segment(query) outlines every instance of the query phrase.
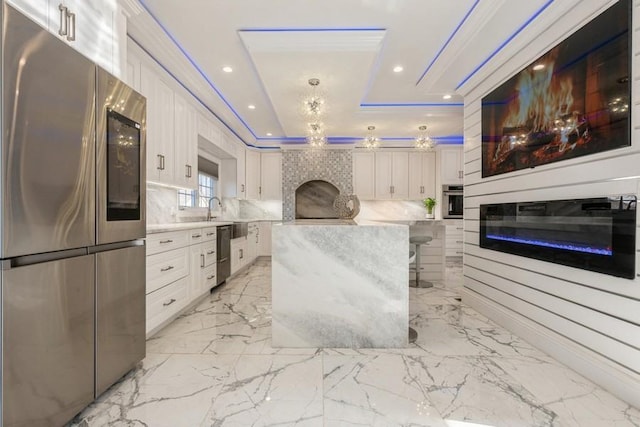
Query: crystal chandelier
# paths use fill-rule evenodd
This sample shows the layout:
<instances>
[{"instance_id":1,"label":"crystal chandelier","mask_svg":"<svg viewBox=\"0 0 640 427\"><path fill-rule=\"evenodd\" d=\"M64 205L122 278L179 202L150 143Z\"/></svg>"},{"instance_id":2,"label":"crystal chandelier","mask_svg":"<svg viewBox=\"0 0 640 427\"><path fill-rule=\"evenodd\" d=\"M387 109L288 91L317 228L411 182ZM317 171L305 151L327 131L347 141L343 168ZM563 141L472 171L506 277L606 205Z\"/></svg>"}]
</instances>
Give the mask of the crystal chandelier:
<instances>
[{"instance_id":1,"label":"crystal chandelier","mask_svg":"<svg viewBox=\"0 0 640 427\"><path fill-rule=\"evenodd\" d=\"M420 132L418 136L415 140L414 143L415 148L423 150L431 150L435 147L435 143L428 135L426 131L428 126L422 125L418 128Z\"/></svg>"},{"instance_id":2,"label":"crystal chandelier","mask_svg":"<svg viewBox=\"0 0 640 427\"><path fill-rule=\"evenodd\" d=\"M375 149L379 147L380 145L380 139L376 137L373 134L374 129L375 131L375 126L368 126L367 131L368 129L368 134L364 139L362 143L363 147L367 148L368 149Z\"/></svg>"},{"instance_id":3,"label":"crystal chandelier","mask_svg":"<svg viewBox=\"0 0 640 427\"><path fill-rule=\"evenodd\" d=\"M320 80L316 78L312 78L307 81L312 88L311 95L304 100L304 110L307 115L313 117L319 117L323 112L324 99L321 96L317 94L317 88L320 84Z\"/></svg>"},{"instance_id":4,"label":"crystal chandelier","mask_svg":"<svg viewBox=\"0 0 640 427\"><path fill-rule=\"evenodd\" d=\"M307 143L313 148L320 148L326 144L326 139L324 135L322 127L322 123L318 122L308 123L309 130L306 139Z\"/></svg>"},{"instance_id":5,"label":"crystal chandelier","mask_svg":"<svg viewBox=\"0 0 640 427\"><path fill-rule=\"evenodd\" d=\"M324 126L319 120L324 111L324 101L317 93L317 88L321 81L317 78L312 78L307 81L311 87L311 95L304 100L304 114L313 120L307 124L308 126L306 140L310 147L315 148L322 148L327 142L324 132Z\"/></svg>"}]
</instances>

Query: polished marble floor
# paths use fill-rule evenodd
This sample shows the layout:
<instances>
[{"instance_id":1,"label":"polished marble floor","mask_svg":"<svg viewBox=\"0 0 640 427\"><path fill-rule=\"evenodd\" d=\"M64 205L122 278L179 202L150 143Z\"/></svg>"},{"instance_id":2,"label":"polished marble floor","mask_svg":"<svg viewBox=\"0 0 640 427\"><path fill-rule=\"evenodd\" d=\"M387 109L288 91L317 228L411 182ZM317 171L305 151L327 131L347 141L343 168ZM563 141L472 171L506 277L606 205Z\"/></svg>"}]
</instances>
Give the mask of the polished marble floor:
<instances>
[{"instance_id":1,"label":"polished marble floor","mask_svg":"<svg viewBox=\"0 0 640 427\"><path fill-rule=\"evenodd\" d=\"M150 339L147 344L147 356L140 366L116 384L74 420L72 426L186 426L432 426L455 427L504 426L640 426L640 411L626 404L461 303L457 291L462 282L462 270L459 262L448 262L446 281L430 289L410 289L410 323L418 332L418 341L409 348L393 350L305 349L273 349L270 344L270 260L260 259L247 270L215 290L211 296Z\"/></svg>"}]
</instances>

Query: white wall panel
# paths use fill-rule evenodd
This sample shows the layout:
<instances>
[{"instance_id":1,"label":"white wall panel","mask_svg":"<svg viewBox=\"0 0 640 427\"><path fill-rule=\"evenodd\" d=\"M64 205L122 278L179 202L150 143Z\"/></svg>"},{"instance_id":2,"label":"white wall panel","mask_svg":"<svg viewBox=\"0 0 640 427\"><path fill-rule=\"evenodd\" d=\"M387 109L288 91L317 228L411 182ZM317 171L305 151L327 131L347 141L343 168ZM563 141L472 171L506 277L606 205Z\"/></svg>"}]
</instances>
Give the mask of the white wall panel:
<instances>
[{"instance_id":1,"label":"white wall panel","mask_svg":"<svg viewBox=\"0 0 640 427\"><path fill-rule=\"evenodd\" d=\"M481 178L481 99L493 89L615 2L589 1L572 8L572 13L560 17L524 50L515 39L471 80L465 92L465 155L464 270L465 292L463 300L507 327L511 327L544 350L636 406L640 406L640 270L635 280L631 280L485 249L479 247L479 208L481 204L593 197L614 194L640 194L640 63L640 1L634 1L632 60L632 146L486 178ZM637 233L636 271L640 263L640 224Z\"/></svg>"}]
</instances>

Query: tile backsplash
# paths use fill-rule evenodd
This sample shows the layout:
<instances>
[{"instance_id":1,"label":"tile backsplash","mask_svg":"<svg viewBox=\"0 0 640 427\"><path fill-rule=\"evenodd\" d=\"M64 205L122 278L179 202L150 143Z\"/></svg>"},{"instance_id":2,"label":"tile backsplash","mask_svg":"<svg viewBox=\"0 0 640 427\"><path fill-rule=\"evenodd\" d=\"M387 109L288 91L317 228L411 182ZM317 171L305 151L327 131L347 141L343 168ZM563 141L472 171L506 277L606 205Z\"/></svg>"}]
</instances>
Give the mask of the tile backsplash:
<instances>
[{"instance_id":1,"label":"tile backsplash","mask_svg":"<svg viewBox=\"0 0 640 427\"><path fill-rule=\"evenodd\" d=\"M282 160L282 184L283 192L282 211L284 220L293 220L295 216L295 190L303 183L313 180L324 180L336 186L342 194L348 195L353 193L352 176L352 150L330 149L322 150L284 150Z\"/></svg>"}]
</instances>

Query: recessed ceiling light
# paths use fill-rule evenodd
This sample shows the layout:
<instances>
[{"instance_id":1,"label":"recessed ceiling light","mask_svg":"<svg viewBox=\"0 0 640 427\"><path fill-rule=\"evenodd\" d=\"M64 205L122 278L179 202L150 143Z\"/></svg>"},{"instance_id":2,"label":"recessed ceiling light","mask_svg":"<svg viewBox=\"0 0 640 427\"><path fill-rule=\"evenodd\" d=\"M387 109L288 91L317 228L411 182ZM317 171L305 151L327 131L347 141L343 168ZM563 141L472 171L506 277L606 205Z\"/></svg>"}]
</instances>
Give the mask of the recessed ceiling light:
<instances>
[{"instance_id":1,"label":"recessed ceiling light","mask_svg":"<svg viewBox=\"0 0 640 427\"><path fill-rule=\"evenodd\" d=\"M452 98L452 95L448 94L445 94L443 97L444 100L447 100Z\"/></svg>"},{"instance_id":2,"label":"recessed ceiling light","mask_svg":"<svg viewBox=\"0 0 640 427\"><path fill-rule=\"evenodd\" d=\"M403 67L401 66L395 66L393 69L394 72L398 73L403 71Z\"/></svg>"},{"instance_id":3,"label":"recessed ceiling light","mask_svg":"<svg viewBox=\"0 0 640 427\"><path fill-rule=\"evenodd\" d=\"M223 71L227 73L231 73L233 71L232 67L228 66L226 66L222 68Z\"/></svg>"},{"instance_id":4,"label":"recessed ceiling light","mask_svg":"<svg viewBox=\"0 0 640 427\"><path fill-rule=\"evenodd\" d=\"M541 70L545 68L545 64L539 63L541 64L537 64L533 66L533 70L537 71Z\"/></svg>"},{"instance_id":5,"label":"recessed ceiling light","mask_svg":"<svg viewBox=\"0 0 640 427\"><path fill-rule=\"evenodd\" d=\"M252 104L251 104L247 106L249 107L248 108L252 110L256 109L256 106Z\"/></svg>"},{"instance_id":6,"label":"recessed ceiling light","mask_svg":"<svg viewBox=\"0 0 640 427\"><path fill-rule=\"evenodd\" d=\"M272 136L272 133L268 133L270 132L266 133L266 136Z\"/></svg>"}]
</instances>

